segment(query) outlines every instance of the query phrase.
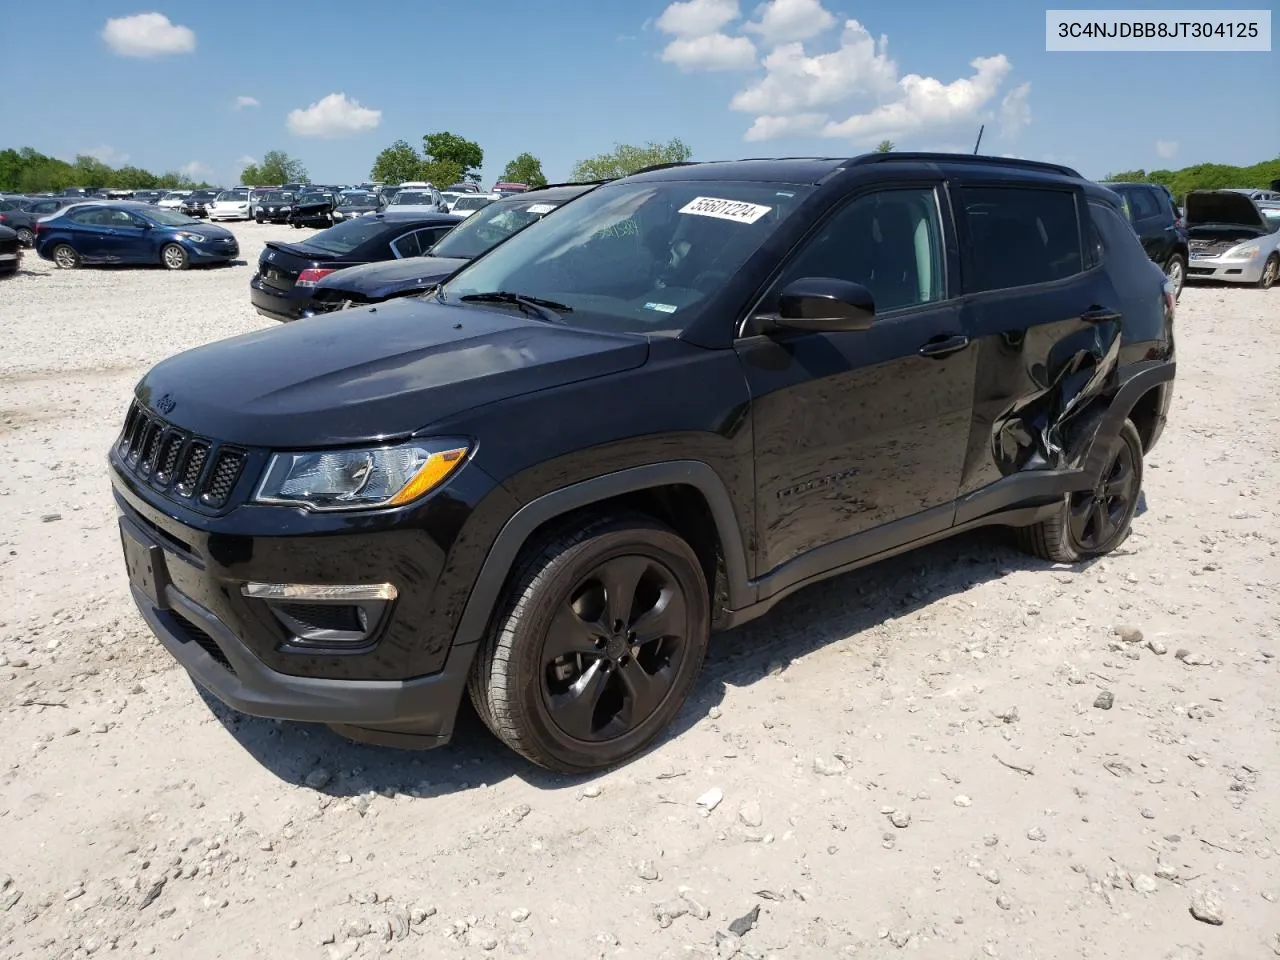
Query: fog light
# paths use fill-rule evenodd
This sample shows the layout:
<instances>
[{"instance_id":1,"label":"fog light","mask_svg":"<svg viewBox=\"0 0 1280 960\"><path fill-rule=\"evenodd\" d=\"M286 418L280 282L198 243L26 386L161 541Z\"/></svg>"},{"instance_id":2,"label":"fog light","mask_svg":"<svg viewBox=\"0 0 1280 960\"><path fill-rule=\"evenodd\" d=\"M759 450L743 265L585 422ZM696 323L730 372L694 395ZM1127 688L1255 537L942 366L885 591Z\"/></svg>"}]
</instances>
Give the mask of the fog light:
<instances>
[{"instance_id":1,"label":"fog light","mask_svg":"<svg viewBox=\"0 0 1280 960\"><path fill-rule=\"evenodd\" d=\"M393 584L333 585L247 583L242 586L242 594L262 603L289 634L288 645L314 652L319 649L341 652L364 648L375 642L397 593Z\"/></svg>"}]
</instances>

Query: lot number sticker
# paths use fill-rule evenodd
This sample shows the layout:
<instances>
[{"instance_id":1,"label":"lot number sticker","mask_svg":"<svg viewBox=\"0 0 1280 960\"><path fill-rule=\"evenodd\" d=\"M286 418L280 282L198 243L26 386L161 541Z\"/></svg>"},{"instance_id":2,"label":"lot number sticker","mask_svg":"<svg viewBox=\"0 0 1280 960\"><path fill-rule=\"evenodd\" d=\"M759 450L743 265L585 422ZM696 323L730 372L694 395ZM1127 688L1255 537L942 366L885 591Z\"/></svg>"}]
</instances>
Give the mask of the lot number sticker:
<instances>
[{"instance_id":1,"label":"lot number sticker","mask_svg":"<svg viewBox=\"0 0 1280 960\"><path fill-rule=\"evenodd\" d=\"M678 211L682 214L705 216L749 224L754 223L770 211L772 207L711 197L696 197L685 206Z\"/></svg>"},{"instance_id":2,"label":"lot number sticker","mask_svg":"<svg viewBox=\"0 0 1280 960\"><path fill-rule=\"evenodd\" d=\"M526 208L526 212L533 214L545 214L550 212L555 209L556 204L540 203L536 203Z\"/></svg>"}]
</instances>

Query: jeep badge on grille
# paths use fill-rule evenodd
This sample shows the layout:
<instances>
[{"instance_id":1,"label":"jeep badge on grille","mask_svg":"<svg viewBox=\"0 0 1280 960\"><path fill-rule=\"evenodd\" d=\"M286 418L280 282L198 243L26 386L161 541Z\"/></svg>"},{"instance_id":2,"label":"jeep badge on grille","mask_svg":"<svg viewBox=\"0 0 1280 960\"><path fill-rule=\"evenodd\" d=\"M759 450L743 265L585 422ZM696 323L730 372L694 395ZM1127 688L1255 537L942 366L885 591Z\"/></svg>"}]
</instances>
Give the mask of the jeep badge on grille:
<instances>
[{"instance_id":1,"label":"jeep badge on grille","mask_svg":"<svg viewBox=\"0 0 1280 960\"><path fill-rule=\"evenodd\" d=\"M176 407L176 402L170 393L166 393L155 401L154 408L160 413L167 416Z\"/></svg>"}]
</instances>

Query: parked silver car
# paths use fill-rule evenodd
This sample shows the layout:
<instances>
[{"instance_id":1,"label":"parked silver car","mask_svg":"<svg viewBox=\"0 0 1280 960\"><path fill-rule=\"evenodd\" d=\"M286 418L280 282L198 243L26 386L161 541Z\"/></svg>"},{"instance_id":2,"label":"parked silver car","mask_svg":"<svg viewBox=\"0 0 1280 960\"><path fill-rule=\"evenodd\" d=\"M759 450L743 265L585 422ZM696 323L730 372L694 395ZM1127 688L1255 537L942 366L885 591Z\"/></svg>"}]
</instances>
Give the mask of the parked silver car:
<instances>
[{"instance_id":1,"label":"parked silver car","mask_svg":"<svg viewBox=\"0 0 1280 960\"><path fill-rule=\"evenodd\" d=\"M1251 284L1263 289L1273 286L1280 277L1280 219L1266 216L1257 201L1244 192L1224 189L1190 191L1186 197L1186 224L1189 237L1190 258L1187 281L1212 280Z\"/></svg>"}]
</instances>

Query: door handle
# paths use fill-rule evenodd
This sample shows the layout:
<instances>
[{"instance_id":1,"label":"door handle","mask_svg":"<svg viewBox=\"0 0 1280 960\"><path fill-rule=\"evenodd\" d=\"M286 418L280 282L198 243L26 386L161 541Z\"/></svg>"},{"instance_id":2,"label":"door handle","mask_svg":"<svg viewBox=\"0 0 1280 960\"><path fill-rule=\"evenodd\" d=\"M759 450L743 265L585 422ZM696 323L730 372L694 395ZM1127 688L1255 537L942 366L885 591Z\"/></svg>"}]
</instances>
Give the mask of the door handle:
<instances>
[{"instance_id":1,"label":"door handle","mask_svg":"<svg viewBox=\"0 0 1280 960\"><path fill-rule=\"evenodd\" d=\"M1121 315L1117 312L1101 307L1094 307L1081 314L1079 319L1086 323L1097 323L1117 321L1121 319Z\"/></svg>"},{"instance_id":2,"label":"door handle","mask_svg":"<svg viewBox=\"0 0 1280 960\"><path fill-rule=\"evenodd\" d=\"M943 335L934 338L923 345L918 351L921 356L933 358L940 358L950 355L966 348L970 342L970 337L963 335Z\"/></svg>"}]
</instances>

